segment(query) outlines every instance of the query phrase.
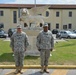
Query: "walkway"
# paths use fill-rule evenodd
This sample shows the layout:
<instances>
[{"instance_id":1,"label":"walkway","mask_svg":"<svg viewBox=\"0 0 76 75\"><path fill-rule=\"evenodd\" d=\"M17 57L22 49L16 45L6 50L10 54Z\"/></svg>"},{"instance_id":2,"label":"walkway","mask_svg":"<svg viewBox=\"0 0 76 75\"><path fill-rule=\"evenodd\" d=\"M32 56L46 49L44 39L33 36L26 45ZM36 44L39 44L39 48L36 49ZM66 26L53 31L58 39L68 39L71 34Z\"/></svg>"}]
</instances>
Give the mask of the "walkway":
<instances>
[{"instance_id":1,"label":"walkway","mask_svg":"<svg viewBox=\"0 0 76 75\"><path fill-rule=\"evenodd\" d=\"M23 71L23 74L17 73L19 74L14 74L15 69L0 69L0 75L76 75L76 69L49 69L50 71L50 73L48 74L44 72L43 74L40 73L40 69L25 69L21 70Z\"/></svg>"}]
</instances>

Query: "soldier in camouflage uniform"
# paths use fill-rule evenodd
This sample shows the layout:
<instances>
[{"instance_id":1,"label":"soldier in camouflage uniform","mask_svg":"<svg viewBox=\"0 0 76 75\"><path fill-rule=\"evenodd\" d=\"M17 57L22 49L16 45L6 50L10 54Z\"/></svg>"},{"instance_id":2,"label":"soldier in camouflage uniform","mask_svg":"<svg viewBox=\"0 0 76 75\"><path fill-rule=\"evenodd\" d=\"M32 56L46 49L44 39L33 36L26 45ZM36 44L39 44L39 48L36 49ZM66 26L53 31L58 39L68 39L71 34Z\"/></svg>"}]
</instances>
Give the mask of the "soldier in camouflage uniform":
<instances>
[{"instance_id":1,"label":"soldier in camouflage uniform","mask_svg":"<svg viewBox=\"0 0 76 75\"><path fill-rule=\"evenodd\" d=\"M37 44L36 42L37 47L40 52L41 64L41 71L39 72L43 73L45 71L47 73L49 73L48 66L48 60L50 56L50 51L52 51L54 47L54 39L52 35L51 31L48 30L48 24L45 23L43 26L43 30L41 31L37 37Z\"/></svg>"},{"instance_id":2,"label":"soldier in camouflage uniform","mask_svg":"<svg viewBox=\"0 0 76 75\"><path fill-rule=\"evenodd\" d=\"M24 54L26 50L28 45L29 45L28 40L28 35L27 37L26 33L23 32L21 26L19 24L17 27L17 32L14 33L11 38L11 43L10 44L12 48L12 50L14 54L15 63L16 69L15 74L19 73L17 72L23 73L21 71L23 67Z\"/></svg>"}]
</instances>

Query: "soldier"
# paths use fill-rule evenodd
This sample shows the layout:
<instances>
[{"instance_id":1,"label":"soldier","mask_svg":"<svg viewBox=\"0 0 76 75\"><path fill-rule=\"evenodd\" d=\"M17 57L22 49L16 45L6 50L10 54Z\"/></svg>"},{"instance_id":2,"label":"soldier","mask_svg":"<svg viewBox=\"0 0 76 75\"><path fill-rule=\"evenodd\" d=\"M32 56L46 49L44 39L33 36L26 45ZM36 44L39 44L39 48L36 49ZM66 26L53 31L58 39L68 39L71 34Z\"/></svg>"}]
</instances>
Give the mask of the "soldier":
<instances>
[{"instance_id":1,"label":"soldier","mask_svg":"<svg viewBox=\"0 0 76 75\"><path fill-rule=\"evenodd\" d=\"M21 71L23 67L23 62L25 54L24 56L24 54L26 50L28 45L29 45L28 40L28 35L27 37L26 33L23 32L20 24L19 26L18 24L17 28L17 32L16 32L12 35L11 40L10 46L12 47L12 50L14 54L15 63L16 69L15 74L19 73L17 72L23 73Z\"/></svg>"},{"instance_id":2,"label":"soldier","mask_svg":"<svg viewBox=\"0 0 76 75\"><path fill-rule=\"evenodd\" d=\"M48 24L46 22L43 26L43 30L41 31L37 37L37 41L36 45L39 51L40 51L41 65L41 71L39 72L43 73L45 71L47 73L49 73L48 66L48 60L50 56L50 51L52 51L54 47L54 39L52 35L51 31L48 30Z\"/></svg>"}]
</instances>

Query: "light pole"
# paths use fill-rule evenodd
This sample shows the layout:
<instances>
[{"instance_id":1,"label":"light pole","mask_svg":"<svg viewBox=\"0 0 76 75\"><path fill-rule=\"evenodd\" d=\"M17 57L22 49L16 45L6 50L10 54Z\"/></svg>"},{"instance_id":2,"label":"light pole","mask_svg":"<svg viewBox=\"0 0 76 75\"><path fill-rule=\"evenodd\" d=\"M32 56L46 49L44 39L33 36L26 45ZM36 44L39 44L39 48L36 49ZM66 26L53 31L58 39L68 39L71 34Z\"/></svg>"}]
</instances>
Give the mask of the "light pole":
<instances>
[{"instance_id":1,"label":"light pole","mask_svg":"<svg viewBox=\"0 0 76 75\"><path fill-rule=\"evenodd\" d=\"M35 8L36 6L36 0L34 0L35 4Z\"/></svg>"}]
</instances>

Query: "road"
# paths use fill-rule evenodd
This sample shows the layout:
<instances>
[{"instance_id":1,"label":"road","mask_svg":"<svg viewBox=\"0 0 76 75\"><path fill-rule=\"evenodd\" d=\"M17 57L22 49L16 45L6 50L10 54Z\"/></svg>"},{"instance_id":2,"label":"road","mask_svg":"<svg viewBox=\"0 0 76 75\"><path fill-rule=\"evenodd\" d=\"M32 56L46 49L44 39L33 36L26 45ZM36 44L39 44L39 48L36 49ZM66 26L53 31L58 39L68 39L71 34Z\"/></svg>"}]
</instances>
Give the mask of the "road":
<instances>
[{"instance_id":1,"label":"road","mask_svg":"<svg viewBox=\"0 0 76 75\"><path fill-rule=\"evenodd\" d=\"M76 75L76 69L49 69L50 71L50 73L48 74L44 72L43 74L40 73L40 69L25 69L21 70L23 71L23 74L17 73L19 74L14 74L15 69L0 69L0 75Z\"/></svg>"}]
</instances>

